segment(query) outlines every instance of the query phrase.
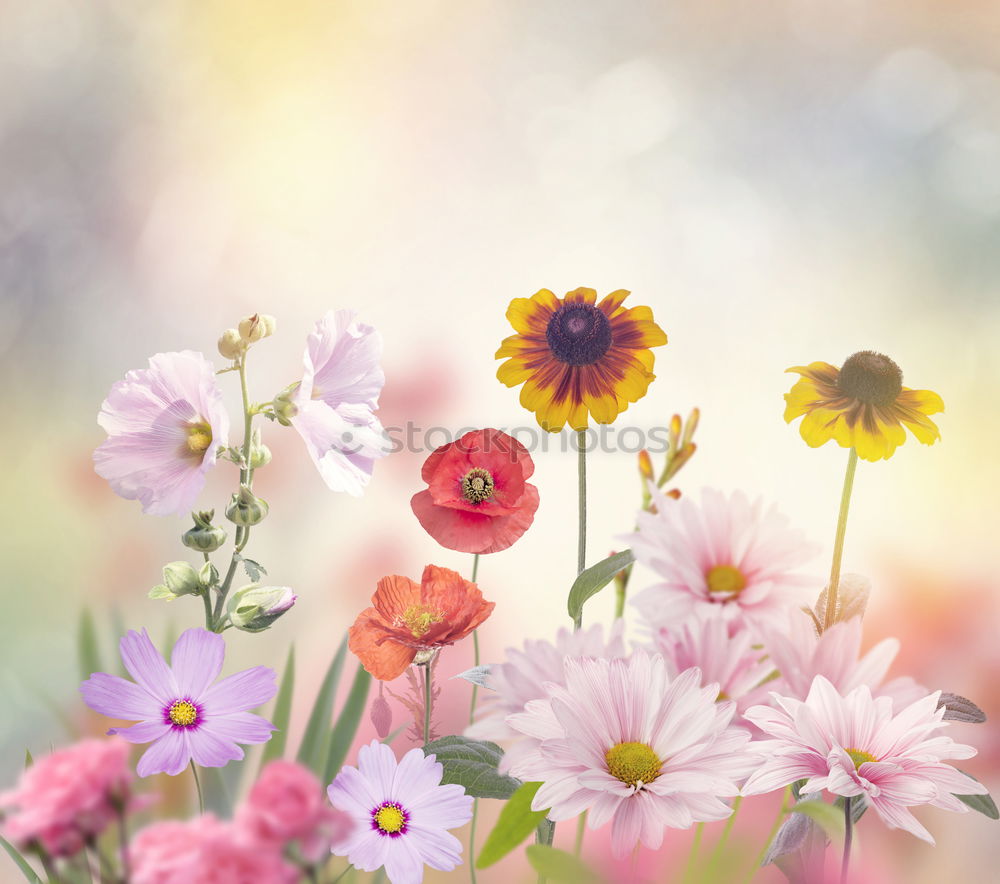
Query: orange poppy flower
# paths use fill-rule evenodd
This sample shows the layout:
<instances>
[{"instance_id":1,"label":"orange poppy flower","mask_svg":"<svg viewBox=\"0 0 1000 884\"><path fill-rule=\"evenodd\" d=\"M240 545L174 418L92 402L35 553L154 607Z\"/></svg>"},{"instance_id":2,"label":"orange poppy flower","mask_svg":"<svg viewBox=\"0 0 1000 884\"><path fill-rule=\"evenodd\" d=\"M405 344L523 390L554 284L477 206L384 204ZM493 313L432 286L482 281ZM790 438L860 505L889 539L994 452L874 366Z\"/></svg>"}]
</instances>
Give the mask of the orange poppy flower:
<instances>
[{"instance_id":1,"label":"orange poppy flower","mask_svg":"<svg viewBox=\"0 0 1000 884\"><path fill-rule=\"evenodd\" d=\"M468 635L488 618L496 605L484 599L478 587L454 571L428 564L419 584L406 577L395 575L384 577L379 581L370 607L361 612L349 632L349 647L369 673L379 680L390 681L402 674L419 653L431 652L460 640Z\"/></svg>"}]
</instances>

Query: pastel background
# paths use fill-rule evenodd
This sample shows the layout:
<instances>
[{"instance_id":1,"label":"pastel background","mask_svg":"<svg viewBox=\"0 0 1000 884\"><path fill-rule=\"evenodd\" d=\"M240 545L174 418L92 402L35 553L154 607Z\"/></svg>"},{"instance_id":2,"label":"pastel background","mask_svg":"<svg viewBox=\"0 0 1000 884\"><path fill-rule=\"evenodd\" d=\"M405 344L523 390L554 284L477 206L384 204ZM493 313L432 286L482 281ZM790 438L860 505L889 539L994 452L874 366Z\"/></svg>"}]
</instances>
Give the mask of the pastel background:
<instances>
[{"instance_id":1,"label":"pastel background","mask_svg":"<svg viewBox=\"0 0 1000 884\"><path fill-rule=\"evenodd\" d=\"M0 4L0 490L3 642L0 646L0 785L12 783L28 746L36 755L68 740L66 726L100 731L79 701L75 633L80 610L89 605L108 649L119 623L159 635L199 622L198 605L147 601L163 562L180 557L185 518L139 518L139 505L118 499L92 471L90 452L103 438L94 418L110 384L156 351L192 348L212 354L220 331L255 309L278 316L278 334L252 352L251 397L263 401L299 376L305 335L329 307L351 307L384 335L386 382L381 415L386 426L531 428L531 418L494 376L507 302L541 288L632 289L630 303L651 305L671 342L657 352L657 382L617 424L648 430L697 405L703 411L696 456L678 478L681 489L740 488L775 503L823 547L814 564L818 587L827 568L846 453L831 445L811 451L781 418L788 367L875 347L897 359L908 386L937 390L946 402L941 443L929 449L911 439L888 463L860 464L844 564L875 584L866 643L896 634L904 643L894 671L976 699L993 721L953 732L982 750L965 768L1000 792L1000 606L998 602L1000 335L1000 11L995 3L935 2L530 2L526 0L94 2L17 0ZM257 476L272 515L253 536L251 553L301 596L295 610L263 636L230 633L228 671L260 661L279 667L293 639L300 659L297 727L341 635L385 573L417 575L428 561L468 571L470 558L436 548L408 509L426 450L400 453L381 463L363 499L333 495L322 486L294 432L266 426L275 461ZM532 530L511 550L483 559L479 583L497 610L482 632L484 660L499 659L504 647L569 624L564 599L575 568L575 457L551 437L533 453L542 503ZM935 849L864 819L857 862L876 881L978 880L1000 861L1000 823L932 810L917 813L939 839ZM640 495L633 453L618 449L591 457L590 560L607 554L630 527ZM766 799L743 811L733 837L748 859L774 814ZM674 832L661 855L641 854L638 873L660 881L686 852L691 833ZM449 682L441 729L458 730L469 698L463 683ZM235 471L219 468L202 503L224 509ZM515 858L479 875L482 882L529 879ZM609 872L606 832L588 836L587 855ZM469 645L445 653L443 674L470 666ZM587 606L587 620L611 619L610 592ZM225 374L233 412L239 389ZM16 873L0 857L0 881Z\"/></svg>"}]
</instances>

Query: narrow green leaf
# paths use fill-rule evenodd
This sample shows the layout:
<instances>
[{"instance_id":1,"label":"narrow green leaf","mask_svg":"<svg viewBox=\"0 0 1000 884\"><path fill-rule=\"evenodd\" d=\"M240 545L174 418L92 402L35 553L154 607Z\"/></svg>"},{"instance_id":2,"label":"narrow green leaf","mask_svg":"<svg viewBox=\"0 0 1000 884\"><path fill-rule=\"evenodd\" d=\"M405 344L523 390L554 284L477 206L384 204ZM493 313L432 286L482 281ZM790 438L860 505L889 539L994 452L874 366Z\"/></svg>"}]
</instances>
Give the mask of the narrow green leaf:
<instances>
[{"instance_id":1,"label":"narrow green leaf","mask_svg":"<svg viewBox=\"0 0 1000 884\"><path fill-rule=\"evenodd\" d=\"M332 730L323 783L329 783L343 765L356 734L365 709L371 682L371 675L359 664L349 694Z\"/></svg>"},{"instance_id":2,"label":"narrow green leaf","mask_svg":"<svg viewBox=\"0 0 1000 884\"><path fill-rule=\"evenodd\" d=\"M809 817L821 827L826 835L832 840L836 838L842 840L845 833L844 817L842 810L821 800L801 801L792 808L793 812L802 814Z\"/></svg>"},{"instance_id":3,"label":"narrow green leaf","mask_svg":"<svg viewBox=\"0 0 1000 884\"><path fill-rule=\"evenodd\" d=\"M570 615L576 622L582 615L583 607L587 600L597 593L613 580L615 574L632 564L635 560L634 553L629 549L614 555L584 570L575 580L570 590L567 606Z\"/></svg>"},{"instance_id":4,"label":"narrow green leaf","mask_svg":"<svg viewBox=\"0 0 1000 884\"><path fill-rule=\"evenodd\" d=\"M42 884L42 881L26 860L15 847L2 837L0 837L0 844L7 853L30 884Z\"/></svg>"},{"instance_id":5,"label":"narrow green leaf","mask_svg":"<svg viewBox=\"0 0 1000 884\"><path fill-rule=\"evenodd\" d=\"M497 768L504 753L497 744L487 741L479 741L456 735L443 737L428 743L424 748L425 755L434 754L443 767L442 784L460 784L467 793L477 798L509 799L522 784L516 778L499 773Z\"/></svg>"},{"instance_id":6,"label":"narrow green leaf","mask_svg":"<svg viewBox=\"0 0 1000 884\"><path fill-rule=\"evenodd\" d=\"M33 757L29 749L25 748L25 769L29 768L33 763Z\"/></svg>"},{"instance_id":7,"label":"narrow green leaf","mask_svg":"<svg viewBox=\"0 0 1000 884\"><path fill-rule=\"evenodd\" d=\"M554 882L566 882L566 884L601 884L603 878L590 868L579 858L565 851L544 844L534 844L527 847L526 855L531 865L540 876Z\"/></svg>"},{"instance_id":8,"label":"narrow green leaf","mask_svg":"<svg viewBox=\"0 0 1000 884\"><path fill-rule=\"evenodd\" d=\"M271 738L264 746L261 761L261 767L272 760L283 757L287 740L287 732L290 719L295 677L295 663L294 644L289 651L271 719L276 728Z\"/></svg>"},{"instance_id":9,"label":"narrow green leaf","mask_svg":"<svg viewBox=\"0 0 1000 884\"><path fill-rule=\"evenodd\" d=\"M987 794L980 795L956 795L957 798L972 809L994 820L1000 819L1000 812L991 796ZM959 771L974 780L979 781L966 771Z\"/></svg>"},{"instance_id":10,"label":"narrow green leaf","mask_svg":"<svg viewBox=\"0 0 1000 884\"><path fill-rule=\"evenodd\" d=\"M347 649L347 636L345 635L329 667L317 694L297 755L297 760L319 776L323 775L327 758L330 733L330 724L335 695Z\"/></svg>"},{"instance_id":11,"label":"narrow green leaf","mask_svg":"<svg viewBox=\"0 0 1000 884\"><path fill-rule=\"evenodd\" d=\"M77 649L81 680L86 680L94 673L102 671L95 624L89 608L84 608L81 613L77 633Z\"/></svg>"},{"instance_id":12,"label":"narrow green leaf","mask_svg":"<svg viewBox=\"0 0 1000 884\"><path fill-rule=\"evenodd\" d=\"M405 721L404 723L388 734L382 741L384 744L390 745L408 725Z\"/></svg>"},{"instance_id":13,"label":"narrow green leaf","mask_svg":"<svg viewBox=\"0 0 1000 884\"><path fill-rule=\"evenodd\" d=\"M481 869L489 867L518 846L533 833L549 811L533 811L530 805L542 783L523 783L504 805L495 826L485 841L476 861L476 867Z\"/></svg>"},{"instance_id":14,"label":"narrow green leaf","mask_svg":"<svg viewBox=\"0 0 1000 884\"><path fill-rule=\"evenodd\" d=\"M210 812L221 818L226 818L232 813L232 803L231 794L223 771L229 770L234 767L235 762L231 762L224 768L212 768L200 767L199 772L203 793L204 804L206 812Z\"/></svg>"}]
</instances>

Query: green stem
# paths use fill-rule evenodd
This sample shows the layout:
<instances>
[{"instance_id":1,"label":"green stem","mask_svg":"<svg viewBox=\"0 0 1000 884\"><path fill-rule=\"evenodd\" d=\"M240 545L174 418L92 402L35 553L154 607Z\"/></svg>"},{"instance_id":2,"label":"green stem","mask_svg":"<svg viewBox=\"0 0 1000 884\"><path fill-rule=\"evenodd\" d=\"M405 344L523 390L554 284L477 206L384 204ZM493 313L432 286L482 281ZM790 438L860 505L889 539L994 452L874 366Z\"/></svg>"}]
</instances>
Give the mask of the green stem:
<instances>
[{"instance_id":1,"label":"green stem","mask_svg":"<svg viewBox=\"0 0 1000 884\"><path fill-rule=\"evenodd\" d=\"M352 864L348 864L346 868L334 878L332 880L331 884L336 884L350 872L354 868Z\"/></svg>"},{"instance_id":2,"label":"green stem","mask_svg":"<svg viewBox=\"0 0 1000 884\"><path fill-rule=\"evenodd\" d=\"M856 450L852 446L850 450L846 472L842 491L830 578L827 593L827 601L823 624L825 630L833 625L837 610L837 593L840 577L842 556L846 530L849 507L858 457Z\"/></svg>"},{"instance_id":3,"label":"green stem","mask_svg":"<svg viewBox=\"0 0 1000 884\"><path fill-rule=\"evenodd\" d=\"M577 574L582 573L586 567L586 538L587 516L586 491L586 429L577 431L576 439L578 454L578 541ZM574 629L579 630L582 626L582 609L574 620Z\"/></svg>"},{"instance_id":4,"label":"green stem","mask_svg":"<svg viewBox=\"0 0 1000 884\"><path fill-rule=\"evenodd\" d=\"M204 815L204 802L202 788L196 766L193 759L190 764L193 775L198 797L199 813Z\"/></svg>"},{"instance_id":5,"label":"green stem","mask_svg":"<svg viewBox=\"0 0 1000 884\"><path fill-rule=\"evenodd\" d=\"M732 805L732 810L719 839L715 845L710 856L706 872L706 876L709 881L713 880L713 876L721 859L726 845L734 825L736 816L740 808L742 801L742 796L736 796Z\"/></svg>"},{"instance_id":6,"label":"green stem","mask_svg":"<svg viewBox=\"0 0 1000 884\"><path fill-rule=\"evenodd\" d=\"M475 864L476 857L475 848L475 842L478 807L478 799L474 799L469 838L469 854L468 858L469 862L470 880L471 884L476 884L477 880Z\"/></svg>"},{"instance_id":7,"label":"green stem","mask_svg":"<svg viewBox=\"0 0 1000 884\"><path fill-rule=\"evenodd\" d=\"M574 855L578 857L581 855L586 829L587 811L584 811L578 818L576 835L574 845Z\"/></svg>"},{"instance_id":8,"label":"green stem","mask_svg":"<svg viewBox=\"0 0 1000 884\"><path fill-rule=\"evenodd\" d=\"M128 884L131 878L131 871L128 847L128 839L126 815L124 807L120 807L117 812L117 817L119 841L119 849L123 884Z\"/></svg>"},{"instance_id":9,"label":"green stem","mask_svg":"<svg viewBox=\"0 0 1000 884\"><path fill-rule=\"evenodd\" d=\"M788 800L791 795L791 787L790 785L785 788L778 813L766 838L762 848L757 856L746 880L749 883L754 877L756 873L760 868L769 848L781 825L788 811Z\"/></svg>"},{"instance_id":10,"label":"green stem","mask_svg":"<svg viewBox=\"0 0 1000 884\"><path fill-rule=\"evenodd\" d=\"M841 884L846 884L849 865L850 854L852 845L853 827L853 820L851 810L851 805L852 801L851 797L845 797L844 806L845 836L841 869Z\"/></svg>"},{"instance_id":11,"label":"green stem","mask_svg":"<svg viewBox=\"0 0 1000 884\"><path fill-rule=\"evenodd\" d=\"M683 881L686 884L692 880L703 835L705 826L704 822L699 822L696 828L694 836L688 856L683 875Z\"/></svg>"},{"instance_id":12,"label":"green stem","mask_svg":"<svg viewBox=\"0 0 1000 884\"><path fill-rule=\"evenodd\" d=\"M423 663L424 670L425 711L423 732L424 746L430 742L430 735L432 704L432 693L431 662Z\"/></svg>"},{"instance_id":13,"label":"green stem","mask_svg":"<svg viewBox=\"0 0 1000 884\"><path fill-rule=\"evenodd\" d=\"M478 685L473 683L472 689L469 720L469 724L472 725L474 721L477 701ZM473 630L474 666L478 667L480 664L480 650L477 630ZM471 582L476 583L480 557L480 554L476 553L473 561Z\"/></svg>"}]
</instances>

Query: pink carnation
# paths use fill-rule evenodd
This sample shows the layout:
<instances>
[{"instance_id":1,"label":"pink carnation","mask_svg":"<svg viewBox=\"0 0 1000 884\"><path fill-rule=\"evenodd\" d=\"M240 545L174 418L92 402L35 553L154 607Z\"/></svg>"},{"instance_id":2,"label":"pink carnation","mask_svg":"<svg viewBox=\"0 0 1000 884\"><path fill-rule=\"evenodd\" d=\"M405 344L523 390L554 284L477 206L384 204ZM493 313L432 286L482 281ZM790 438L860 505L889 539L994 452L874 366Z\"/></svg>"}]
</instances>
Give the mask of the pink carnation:
<instances>
[{"instance_id":1,"label":"pink carnation","mask_svg":"<svg viewBox=\"0 0 1000 884\"><path fill-rule=\"evenodd\" d=\"M329 806L326 801L322 784L311 771L297 763L278 760L271 762L266 766L237 814L236 823L255 839L263 843L273 843L280 851L288 842L297 841L302 856L314 863L329 853L331 846L350 834L355 825L350 816Z\"/></svg>"},{"instance_id":2,"label":"pink carnation","mask_svg":"<svg viewBox=\"0 0 1000 884\"><path fill-rule=\"evenodd\" d=\"M24 771L16 788L0 795L0 808L8 811L3 826L3 837L20 846L37 840L51 856L69 856L80 850L88 838L99 835L129 800L132 775L128 765L128 745L120 739L102 740L91 739L83 741L39 759Z\"/></svg>"}]
</instances>

